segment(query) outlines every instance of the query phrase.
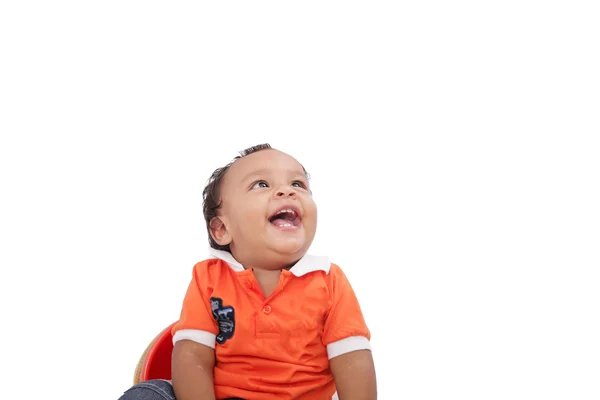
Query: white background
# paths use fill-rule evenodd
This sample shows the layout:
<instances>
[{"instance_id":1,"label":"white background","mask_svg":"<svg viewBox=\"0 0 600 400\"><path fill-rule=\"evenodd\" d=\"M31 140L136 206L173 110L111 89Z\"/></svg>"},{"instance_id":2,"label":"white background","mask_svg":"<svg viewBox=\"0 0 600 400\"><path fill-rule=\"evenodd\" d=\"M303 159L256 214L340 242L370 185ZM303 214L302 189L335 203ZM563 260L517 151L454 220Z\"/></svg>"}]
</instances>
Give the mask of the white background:
<instances>
[{"instance_id":1,"label":"white background","mask_svg":"<svg viewBox=\"0 0 600 400\"><path fill-rule=\"evenodd\" d=\"M590 2L298 2L219 2L219 6L190 2L124 1L5 1L0 7L0 268L3 399L117 399L131 384L136 362L152 337L177 317L193 264L204 257L207 243L201 208L201 191L211 172L251 145L266 142L295 156L310 172L321 219L312 253L325 254L345 269L361 301L372 335L380 399L598 399L600 395L600 262L600 170L598 138L600 106L599 13Z\"/></svg>"}]
</instances>

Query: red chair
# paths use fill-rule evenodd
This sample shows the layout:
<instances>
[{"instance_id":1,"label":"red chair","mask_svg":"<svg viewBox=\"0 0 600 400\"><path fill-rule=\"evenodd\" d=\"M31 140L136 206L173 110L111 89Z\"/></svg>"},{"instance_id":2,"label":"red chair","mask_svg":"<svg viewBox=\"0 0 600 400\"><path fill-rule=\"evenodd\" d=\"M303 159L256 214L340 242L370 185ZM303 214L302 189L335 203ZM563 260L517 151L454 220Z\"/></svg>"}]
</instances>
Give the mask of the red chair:
<instances>
[{"instance_id":1,"label":"red chair","mask_svg":"<svg viewBox=\"0 0 600 400\"><path fill-rule=\"evenodd\" d=\"M150 343L143 353L136 367L134 374L134 385L147 380L156 379L160 379L171 380L171 359L173 347L171 329L175 323L173 323L160 332Z\"/></svg>"}]
</instances>

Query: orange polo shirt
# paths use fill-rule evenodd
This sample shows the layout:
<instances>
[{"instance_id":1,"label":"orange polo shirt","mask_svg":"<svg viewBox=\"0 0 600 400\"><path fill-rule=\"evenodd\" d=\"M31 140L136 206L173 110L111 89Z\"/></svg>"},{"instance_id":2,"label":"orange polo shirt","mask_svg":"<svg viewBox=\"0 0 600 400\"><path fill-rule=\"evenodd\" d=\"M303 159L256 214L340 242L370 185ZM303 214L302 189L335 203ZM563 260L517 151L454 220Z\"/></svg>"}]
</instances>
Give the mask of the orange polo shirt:
<instances>
[{"instance_id":1,"label":"orange polo shirt","mask_svg":"<svg viewBox=\"0 0 600 400\"><path fill-rule=\"evenodd\" d=\"M191 340L215 348L214 386L217 399L237 397L249 400L270 400L293 399L327 400L335 398L336 387L329 366L329 359L348 352L370 348L370 333L363 317L359 303L349 282L341 269L326 258L307 255L289 270L283 270L277 287L269 297L264 296L251 270L244 269L229 252L210 249L212 257L194 265L191 281L184 299L180 318L172 330L174 343L180 340Z\"/></svg>"}]
</instances>

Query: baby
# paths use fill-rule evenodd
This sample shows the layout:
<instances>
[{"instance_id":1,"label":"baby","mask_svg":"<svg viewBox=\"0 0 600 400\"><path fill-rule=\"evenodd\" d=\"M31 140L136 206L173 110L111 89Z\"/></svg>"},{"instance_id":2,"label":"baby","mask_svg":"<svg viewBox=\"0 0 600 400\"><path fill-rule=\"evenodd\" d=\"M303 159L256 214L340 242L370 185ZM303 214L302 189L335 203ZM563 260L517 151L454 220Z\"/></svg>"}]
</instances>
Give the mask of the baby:
<instances>
[{"instance_id":1,"label":"baby","mask_svg":"<svg viewBox=\"0 0 600 400\"><path fill-rule=\"evenodd\" d=\"M353 289L340 267L325 258L306 254L315 236L317 224L317 208L310 189L306 170L296 159L263 143L245 150L229 164L213 173L204 192L204 212L210 245L210 257L194 266L190 283L183 302L180 318L173 328L172 382L157 380L142 382L127 391L120 400L281 400L285 399L328 400L376 400L376 375L370 347L370 335Z\"/></svg>"}]
</instances>

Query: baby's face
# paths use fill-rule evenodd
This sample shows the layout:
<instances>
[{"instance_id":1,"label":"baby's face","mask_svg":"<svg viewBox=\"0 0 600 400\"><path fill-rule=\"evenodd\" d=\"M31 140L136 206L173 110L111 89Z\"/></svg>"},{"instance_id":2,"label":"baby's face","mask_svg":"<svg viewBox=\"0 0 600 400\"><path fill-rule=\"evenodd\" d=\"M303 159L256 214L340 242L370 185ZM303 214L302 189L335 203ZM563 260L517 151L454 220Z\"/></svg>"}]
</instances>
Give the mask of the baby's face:
<instances>
[{"instance_id":1,"label":"baby's face","mask_svg":"<svg viewBox=\"0 0 600 400\"><path fill-rule=\"evenodd\" d=\"M221 191L222 207L218 216L224 223L231 240L230 247L234 257L246 267L277 269L291 265L304 255L310 246L315 235L317 222L317 208L311 194L303 167L292 157L277 150L270 149L256 152L237 160L227 172L222 182Z\"/></svg>"}]
</instances>

